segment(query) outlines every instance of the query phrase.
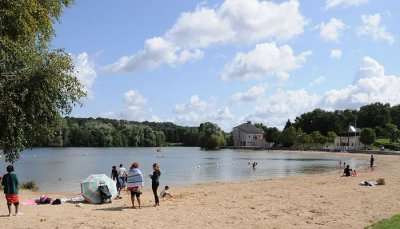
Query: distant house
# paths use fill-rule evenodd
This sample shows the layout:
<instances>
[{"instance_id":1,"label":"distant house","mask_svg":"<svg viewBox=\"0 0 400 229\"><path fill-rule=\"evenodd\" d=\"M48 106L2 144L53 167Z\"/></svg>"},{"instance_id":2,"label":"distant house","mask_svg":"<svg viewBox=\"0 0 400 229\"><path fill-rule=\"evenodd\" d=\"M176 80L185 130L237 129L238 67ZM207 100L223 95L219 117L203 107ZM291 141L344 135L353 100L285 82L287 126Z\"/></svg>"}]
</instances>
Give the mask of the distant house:
<instances>
[{"instance_id":1,"label":"distant house","mask_svg":"<svg viewBox=\"0 0 400 229\"><path fill-rule=\"evenodd\" d=\"M235 147L258 147L262 148L265 147L266 143L264 137L264 132L262 129L258 128L249 122L248 122L235 127L234 127L232 132L233 138L233 142Z\"/></svg>"},{"instance_id":2,"label":"distant house","mask_svg":"<svg viewBox=\"0 0 400 229\"><path fill-rule=\"evenodd\" d=\"M341 150L339 151L350 150L359 150L364 148L365 146L360 140L360 129L356 128L358 129L354 129L351 133L350 131L347 133L342 134L336 137L334 143L335 150Z\"/></svg>"}]
</instances>

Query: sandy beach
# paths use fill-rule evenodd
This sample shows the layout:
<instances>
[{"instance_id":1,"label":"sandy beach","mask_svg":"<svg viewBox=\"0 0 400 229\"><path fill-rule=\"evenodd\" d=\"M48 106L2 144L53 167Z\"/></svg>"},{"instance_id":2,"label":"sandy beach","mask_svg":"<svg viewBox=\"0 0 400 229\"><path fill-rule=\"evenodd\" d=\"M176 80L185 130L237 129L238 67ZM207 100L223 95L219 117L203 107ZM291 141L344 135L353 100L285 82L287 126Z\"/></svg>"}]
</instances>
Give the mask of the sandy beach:
<instances>
[{"instance_id":1,"label":"sandy beach","mask_svg":"<svg viewBox=\"0 0 400 229\"><path fill-rule=\"evenodd\" d=\"M400 212L400 174L399 170L400 156L383 156L376 156L376 170L360 169L358 176L348 178L340 177L341 170L329 173L264 180L223 183L218 182L174 188L170 191L174 194L174 199L162 201L160 207L154 208L152 194L148 186L142 197L143 205L142 209L131 209L127 193L123 193L123 199L115 200L110 204L99 205L83 204L78 205L67 203L60 205L22 206L21 211L25 214L21 216L5 217L7 210L4 195L0 203L0 225L4 228L177 228L362 228L374 222ZM387 181L385 186L365 187L357 185L364 180L375 180L382 177ZM22 200L36 198L44 193L23 191L21 195ZM74 193L45 193L53 198L74 196ZM350 155L355 158L368 160L369 155Z\"/></svg>"}]
</instances>

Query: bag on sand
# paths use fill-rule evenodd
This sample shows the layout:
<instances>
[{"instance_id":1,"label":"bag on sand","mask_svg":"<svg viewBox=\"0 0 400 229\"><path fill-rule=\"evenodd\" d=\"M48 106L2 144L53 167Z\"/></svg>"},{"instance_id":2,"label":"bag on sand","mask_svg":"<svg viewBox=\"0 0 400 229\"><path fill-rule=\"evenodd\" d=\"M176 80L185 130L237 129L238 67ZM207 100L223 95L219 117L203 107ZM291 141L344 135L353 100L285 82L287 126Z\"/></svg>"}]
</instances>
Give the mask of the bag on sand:
<instances>
[{"instance_id":1,"label":"bag on sand","mask_svg":"<svg viewBox=\"0 0 400 229\"><path fill-rule=\"evenodd\" d=\"M112 196L109 190L107 185L99 185L98 190L100 194L102 201L102 203L106 202L106 201L111 199Z\"/></svg>"},{"instance_id":2,"label":"bag on sand","mask_svg":"<svg viewBox=\"0 0 400 229\"><path fill-rule=\"evenodd\" d=\"M56 199L50 204L55 205L60 205L61 204L61 200L60 199Z\"/></svg>"}]
</instances>

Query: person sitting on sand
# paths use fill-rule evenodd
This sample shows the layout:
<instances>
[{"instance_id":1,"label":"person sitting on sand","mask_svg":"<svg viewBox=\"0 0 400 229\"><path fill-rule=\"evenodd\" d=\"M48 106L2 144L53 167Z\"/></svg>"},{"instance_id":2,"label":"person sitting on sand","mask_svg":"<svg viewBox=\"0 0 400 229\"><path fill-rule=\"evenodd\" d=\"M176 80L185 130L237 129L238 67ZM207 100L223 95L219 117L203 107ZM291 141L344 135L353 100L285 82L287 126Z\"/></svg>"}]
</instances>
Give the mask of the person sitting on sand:
<instances>
[{"instance_id":1,"label":"person sitting on sand","mask_svg":"<svg viewBox=\"0 0 400 229\"><path fill-rule=\"evenodd\" d=\"M351 175L352 169L350 169L350 165L347 165L344 170L343 173L342 177L343 176L350 177Z\"/></svg>"},{"instance_id":2,"label":"person sitting on sand","mask_svg":"<svg viewBox=\"0 0 400 229\"><path fill-rule=\"evenodd\" d=\"M160 197L164 199L165 198L171 198L173 197L171 193L170 195L169 188L169 186L165 186L164 188L160 193Z\"/></svg>"},{"instance_id":3,"label":"person sitting on sand","mask_svg":"<svg viewBox=\"0 0 400 229\"><path fill-rule=\"evenodd\" d=\"M2 179L1 184L3 187L7 203L9 215L7 216L11 216L11 205L15 205L15 215L18 215L19 199L18 193L19 189L19 182L17 177L15 173L14 172L14 168L12 165L8 165L6 169L8 173L4 175Z\"/></svg>"},{"instance_id":4,"label":"person sitting on sand","mask_svg":"<svg viewBox=\"0 0 400 229\"><path fill-rule=\"evenodd\" d=\"M144 181L142 172L139 168L139 164L137 162L133 162L131 166L128 173L127 182L127 188L130 192L131 196L132 207L135 208L134 199L136 197L138 203L138 207L141 208L140 195L142 194L141 190L144 185Z\"/></svg>"},{"instance_id":5,"label":"person sitting on sand","mask_svg":"<svg viewBox=\"0 0 400 229\"><path fill-rule=\"evenodd\" d=\"M357 176L357 173L355 169L353 169L352 173L352 177L353 175L354 177Z\"/></svg>"}]
</instances>

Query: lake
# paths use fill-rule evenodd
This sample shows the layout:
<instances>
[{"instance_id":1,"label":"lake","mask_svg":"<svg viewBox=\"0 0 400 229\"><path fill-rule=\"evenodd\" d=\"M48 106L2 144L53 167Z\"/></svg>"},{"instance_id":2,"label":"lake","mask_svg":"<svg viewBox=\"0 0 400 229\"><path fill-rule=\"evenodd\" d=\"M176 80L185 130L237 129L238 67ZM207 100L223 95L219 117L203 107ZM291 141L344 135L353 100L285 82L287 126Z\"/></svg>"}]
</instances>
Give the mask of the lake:
<instances>
[{"instance_id":1,"label":"lake","mask_svg":"<svg viewBox=\"0 0 400 229\"><path fill-rule=\"evenodd\" d=\"M80 192L80 182L89 175L103 173L110 176L112 165L124 164L127 169L133 161L138 161L146 179L146 186L152 185L150 179L147 175L152 172L152 164L157 161L160 165L162 173L161 180L161 185L186 185L214 181L233 181L266 178L282 177L295 175L319 173L336 169L340 160L345 161L353 167L365 163L354 159L333 154L298 153L294 152L237 150L227 149L216 151L203 151L196 147L166 147L157 152L157 148L37 148L24 151L15 166L20 182L32 180L37 183L41 191L52 192ZM259 164L254 170L248 165L249 161L255 161ZM4 173L6 164L3 159L0 163L1 173Z\"/></svg>"}]
</instances>

